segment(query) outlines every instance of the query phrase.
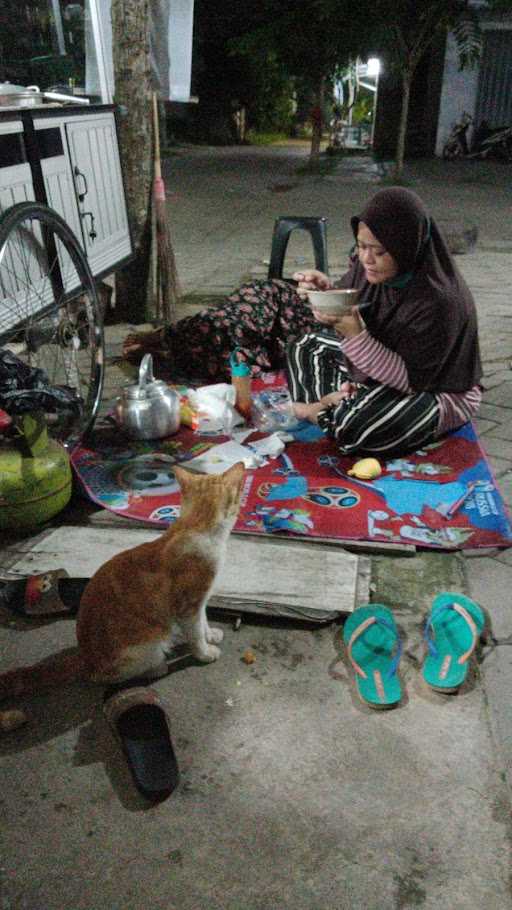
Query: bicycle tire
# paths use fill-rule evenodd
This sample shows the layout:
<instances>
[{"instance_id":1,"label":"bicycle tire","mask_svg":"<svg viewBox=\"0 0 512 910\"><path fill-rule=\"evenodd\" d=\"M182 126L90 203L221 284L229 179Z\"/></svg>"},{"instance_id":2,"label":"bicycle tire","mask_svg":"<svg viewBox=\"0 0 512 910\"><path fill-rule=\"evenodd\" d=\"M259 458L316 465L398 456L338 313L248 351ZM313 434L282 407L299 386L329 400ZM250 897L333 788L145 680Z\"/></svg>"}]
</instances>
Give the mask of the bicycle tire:
<instances>
[{"instance_id":1,"label":"bicycle tire","mask_svg":"<svg viewBox=\"0 0 512 910\"><path fill-rule=\"evenodd\" d=\"M22 202L13 205L0 216L0 347L8 349L30 367L42 369L47 376L49 386L65 388L80 399L80 415L48 413L47 422L50 435L72 450L84 439L92 427L100 406L104 379L104 341L101 311L94 278L80 243L63 218L48 206L34 202Z\"/></svg>"}]
</instances>

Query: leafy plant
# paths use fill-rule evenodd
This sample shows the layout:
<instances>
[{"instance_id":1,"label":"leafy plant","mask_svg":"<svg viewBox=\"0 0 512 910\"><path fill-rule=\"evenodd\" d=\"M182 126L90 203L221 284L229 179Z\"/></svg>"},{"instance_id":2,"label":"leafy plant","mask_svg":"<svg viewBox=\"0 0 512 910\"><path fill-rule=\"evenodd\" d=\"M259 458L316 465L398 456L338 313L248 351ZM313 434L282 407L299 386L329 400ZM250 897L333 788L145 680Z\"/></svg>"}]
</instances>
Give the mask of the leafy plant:
<instances>
[{"instance_id":1,"label":"leafy plant","mask_svg":"<svg viewBox=\"0 0 512 910\"><path fill-rule=\"evenodd\" d=\"M347 0L302 0L301 4L292 0L260 0L259 8L261 17L258 23L231 42L231 50L249 60L252 67L257 59L263 68L277 60L289 78L297 80L305 90L309 89L311 100L310 112L312 125L311 148L311 158L319 155L323 124L326 87L338 68L348 62L365 44L365 22L370 4L363 2L355 5Z\"/></svg>"},{"instance_id":2,"label":"leafy plant","mask_svg":"<svg viewBox=\"0 0 512 910\"><path fill-rule=\"evenodd\" d=\"M420 62L432 44L449 31L455 36L460 68L473 67L480 57L482 45L482 35L478 11L472 5L470 0L422 0L421 4L413 0L374 0L375 21L383 25L376 25L374 33L376 48L384 53L391 65L401 75L402 91L402 106L396 145L395 180L400 179L403 169L406 132L412 80ZM498 12L510 9L510 0L489 0L488 7Z\"/></svg>"}]
</instances>

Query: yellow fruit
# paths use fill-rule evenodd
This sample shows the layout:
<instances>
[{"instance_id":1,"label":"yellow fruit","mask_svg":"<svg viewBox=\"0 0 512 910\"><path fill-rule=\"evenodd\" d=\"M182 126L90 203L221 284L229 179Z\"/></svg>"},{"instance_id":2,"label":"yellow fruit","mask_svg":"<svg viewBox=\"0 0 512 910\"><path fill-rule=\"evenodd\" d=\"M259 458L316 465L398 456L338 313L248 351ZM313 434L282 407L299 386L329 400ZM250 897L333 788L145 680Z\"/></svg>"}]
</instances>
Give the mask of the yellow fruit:
<instances>
[{"instance_id":1,"label":"yellow fruit","mask_svg":"<svg viewBox=\"0 0 512 910\"><path fill-rule=\"evenodd\" d=\"M357 477L359 479L369 480L378 477L382 472L381 466L377 459L373 458L365 458L356 462L348 472L348 475Z\"/></svg>"}]
</instances>

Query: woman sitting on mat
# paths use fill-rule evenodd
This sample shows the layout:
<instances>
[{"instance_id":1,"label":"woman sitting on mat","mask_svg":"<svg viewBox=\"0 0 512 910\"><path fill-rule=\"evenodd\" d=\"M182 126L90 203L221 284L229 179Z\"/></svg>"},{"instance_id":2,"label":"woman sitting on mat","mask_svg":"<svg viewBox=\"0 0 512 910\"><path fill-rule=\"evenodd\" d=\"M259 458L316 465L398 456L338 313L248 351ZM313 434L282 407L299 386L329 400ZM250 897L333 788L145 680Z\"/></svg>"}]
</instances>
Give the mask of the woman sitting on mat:
<instances>
[{"instance_id":1,"label":"woman sitting on mat","mask_svg":"<svg viewBox=\"0 0 512 910\"><path fill-rule=\"evenodd\" d=\"M481 371L475 303L436 225L415 193L397 186L379 191L359 215L351 219L356 245L348 271L336 285L360 289L358 304L348 316L332 317L313 311L303 299L309 289L326 289L333 286L327 276L315 269L295 274L296 288L279 279L243 285L221 308L203 310L165 331L165 349L175 372L217 381L229 380L229 354L237 345L255 374L287 366L288 382L297 417L317 423L325 433L335 439L342 454L367 453L385 457L412 452L465 423L477 413L481 398ZM130 336L125 340L124 354L131 358L151 349L154 332L147 336Z\"/></svg>"}]
</instances>

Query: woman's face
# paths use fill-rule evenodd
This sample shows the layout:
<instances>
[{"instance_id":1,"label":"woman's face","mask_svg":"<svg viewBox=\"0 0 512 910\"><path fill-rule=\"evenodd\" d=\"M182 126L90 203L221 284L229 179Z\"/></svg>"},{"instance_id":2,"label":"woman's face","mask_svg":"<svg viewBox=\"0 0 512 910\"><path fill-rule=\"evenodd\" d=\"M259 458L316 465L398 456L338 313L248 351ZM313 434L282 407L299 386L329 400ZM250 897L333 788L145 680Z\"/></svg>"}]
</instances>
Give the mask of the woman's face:
<instances>
[{"instance_id":1,"label":"woman's face","mask_svg":"<svg viewBox=\"0 0 512 910\"><path fill-rule=\"evenodd\" d=\"M367 281L373 284L377 284L391 279L398 274L398 266L395 260L385 249L382 245L363 222L359 222L356 245L357 247L359 259L365 270Z\"/></svg>"}]
</instances>

